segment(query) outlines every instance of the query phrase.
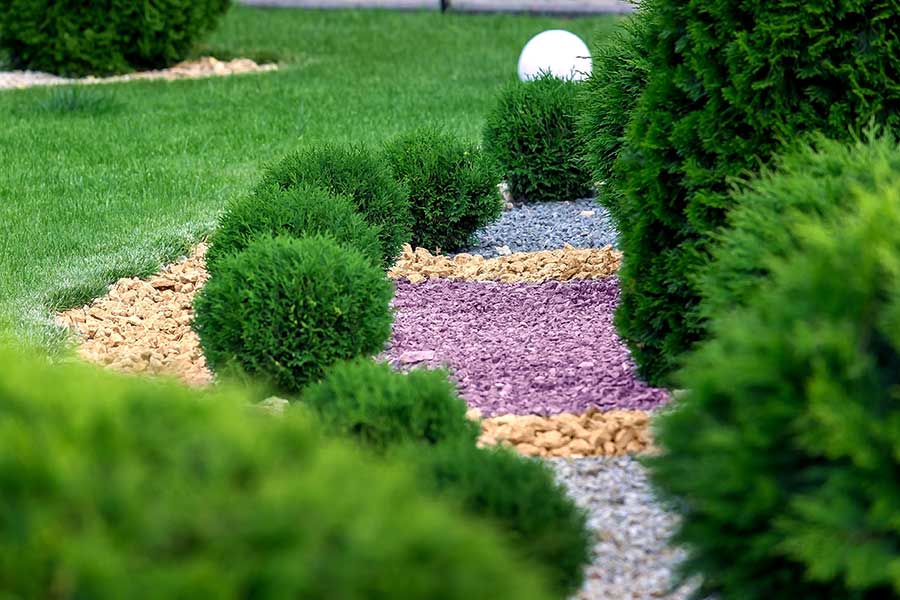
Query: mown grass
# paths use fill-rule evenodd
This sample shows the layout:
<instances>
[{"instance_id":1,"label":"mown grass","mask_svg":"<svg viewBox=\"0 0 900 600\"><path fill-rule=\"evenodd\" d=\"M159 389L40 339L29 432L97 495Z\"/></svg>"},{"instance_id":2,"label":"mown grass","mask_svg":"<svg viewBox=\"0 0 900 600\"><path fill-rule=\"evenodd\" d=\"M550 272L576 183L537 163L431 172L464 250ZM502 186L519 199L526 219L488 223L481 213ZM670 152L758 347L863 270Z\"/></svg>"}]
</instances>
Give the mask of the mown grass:
<instances>
[{"instance_id":1,"label":"mown grass","mask_svg":"<svg viewBox=\"0 0 900 600\"><path fill-rule=\"evenodd\" d=\"M236 7L198 53L224 57L243 56L283 62L282 70L268 74L178 82L142 82L84 87L35 88L0 93L0 329L20 340L57 350L65 336L47 320L52 311L77 305L104 292L105 286L121 276L149 274L209 231L225 201L251 187L263 167L297 146L325 140L351 140L375 144L402 130L426 123L440 124L474 140L479 137L484 114L498 87L515 77L517 54L529 37L544 29L562 27L590 39L611 29L613 16L572 20L505 15L463 15L369 11L266 10Z\"/></svg>"}]
</instances>

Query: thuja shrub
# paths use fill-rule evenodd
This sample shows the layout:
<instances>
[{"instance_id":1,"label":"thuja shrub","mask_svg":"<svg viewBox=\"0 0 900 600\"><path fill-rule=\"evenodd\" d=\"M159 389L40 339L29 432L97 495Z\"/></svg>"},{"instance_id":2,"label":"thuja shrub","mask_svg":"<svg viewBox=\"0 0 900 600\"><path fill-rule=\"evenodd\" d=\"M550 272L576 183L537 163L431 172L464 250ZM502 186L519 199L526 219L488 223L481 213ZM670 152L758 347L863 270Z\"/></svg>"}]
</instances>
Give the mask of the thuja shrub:
<instances>
[{"instance_id":1,"label":"thuja shrub","mask_svg":"<svg viewBox=\"0 0 900 600\"><path fill-rule=\"evenodd\" d=\"M591 195L591 177L580 156L577 128L579 83L545 74L532 80L510 84L501 91L495 105L487 116L483 137L484 150L497 161L511 194L516 200L537 201L570 200Z\"/></svg>"},{"instance_id":2,"label":"thuja shrub","mask_svg":"<svg viewBox=\"0 0 900 600\"><path fill-rule=\"evenodd\" d=\"M432 250L455 251L465 248L470 242L474 232L498 218L502 211L502 202L498 188L500 177L495 162L490 159L475 145L466 143L450 133L436 128L426 127L403 134L389 141L384 148L384 152L396 178L408 187L413 218L412 245Z\"/></svg>"},{"instance_id":3,"label":"thuja shrub","mask_svg":"<svg viewBox=\"0 0 900 600\"><path fill-rule=\"evenodd\" d=\"M627 126L650 74L650 64L647 56L654 32L652 22L652 1L645 1L637 9L637 13L625 19L613 33L600 36L592 49L592 72L582 85L579 95L580 105L578 123L580 142L586 166L599 186L597 195L603 197L603 204L614 213L619 207L615 199L620 192L614 165L624 142Z\"/></svg>"},{"instance_id":4,"label":"thuja shrub","mask_svg":"<svg viewBox=\"0 0 900 600\"><path fill-rule=\"evenodd\" d=\"M394 179L390 166L382 156L361 145L344 145L325 144L304 148L289 155L266 171L260 188L274 186L289 188L302 184L309 184L322 187L335 194L346 195L354 201L357 209L369 224L378 227L385 268L392 266L403 245L411 240L413 219L410 207L408 188Z\"/></svg>"},{"instance_id":5,"label":"thuja shrub","mask_svg":"<svg viewBox=\"0 0 900 600\"><path fill-rule=\"evenodd\" d=\"M231 375L248 375L269 383L283 393L297 393L304 385L321 377L326 368L339 361L378 353L390 336L392 315L389 305L394 287L380 269L357 251L341 246L331 238L315 236L302 238L259 238L243 251L223 258L212 276L194 299L195 318L193 324L208 363L214 370Z\"/></svg>"},{"instance_id":6,"label":"thuja shrub","mask_svg":"<svg viewBox=\"0 0 900 600\"><path fill-rule=\"evenodd\" d=\"M900 452L900 335L900 177L889 184L854 194L852 212L792 226L798 247L789 257L770 266L771 277L741 310L714 320L713 335L688 360L680 382L690 390L674 410L658 419L656 439L663 453L649 461L653 482L683 517L675 541L687 548L686 572L703 576L699 597L746 598L892 598L900 595Z\"/></svg>"},{"instance_id":7,"label":"thuja shrub","mask_svg":"<svg viewBox=\"0 0 900 600\"><path fill-rule=\"evenodd\" d=\"M622 197L613 200L619 207L614 213L624 260L619 274L622 293L616 323L639 367L640 374L653 383L664 383L683 353L704 335L697 306L700 296L693 274L706 258L712 233L724 223L726 212L733 202L729 195L731 180L768 163L783 146L815 130L838 140L850 140L870 123L900 127L900 113L895 108L900 101L900 13L893 2L881 0L854 0L831 6L783 1L744 3L721 0L668 0L653 3L653 34L648 45L650 75L633 113L615 167Z\"/></svg>"},{"instance_id":8,"label":"thuja shrub","mask_svg":"<svg viewBox=\"0 0 900 600\"><path fill-rule=\"evenodd\" d=\"M874 191L888 182L900 179L900 145L892 134L878 136L870 132L865 138L849 144L818 138L811 144L800 146L774 159L772 167L743 185L727 218L727 227L717 233L711 252L711 261L699 272L699 286L702 296L700 307L705 324L717 313L730 311L742 306L766 280L771 263L790 255L796 248L798 241L792 224L807 216L829 216L851 207L859 190Z\"/></svg>"},{"instance_id":9,"label":"thuja shrub","mask_svg":"<svg viewBox=\"0 0 900 600\"><path fill-rule=\"evenodd\" d=\"M423 489L456 502L469 514L481 517L497 526L520 556L536 565L550 581L557 598L566 598L578 591L583 582L585 566L590 563L592 536L587 526L586 515L567 495L563 487L556 482L550 469L542 462L522 457L511 450L499 447L481 449L464 441L456 441L425 448L419 447L406 448L407 460L415 466Z\"/></svg>"},{"instance_id":10,"label":"thuja shrub","mask_svg":"<svg viewBox=\"0 0 900 600\"><path fill-rule=\"evenodd\" d=\"M134 2L126 0L106 0L88 3L69 0L1 0L0 5L0 50L5 51L14 68L38 70L69 76L100 75L166 67L185 58L195 43L212 30L230 6L230 0L166 0L162 2Z\"/></svg>"},{"instance_id":11,"label":"thuja shrub","mask_svg":"<svg viewBox=\"0 0 900 600\"><path fill-rule=\"evenodd\" d=\"M356 210L354 202L347 196L333 194L325 189L314 185L303 184L287 189L276 186L261 189L230 203L220 218L216 229L210 239L210 246L206 254L206 265L213 272L223 257L242 251L255 239L261 236L275 237L280 236L299 237L318 234L330 236L343 245L357 250L378 266L382 263L383 257L376 227L370 226Z\"/></svg>"},{"instance_id":12,"label":"thuja shrub","mask_svg":"<svg viewBox=\"0 0 900 600\"><path fill-rule=\"evenodd\" d=\"M550 599L543 583L524 562L515 559L499 535L425 496L405 468L365 460L359 453L319 438L308 420L290 410L278 419L250 406L244 392L218 384L212 392L199 392L177 385L114 375L86 365L48 366L45 360L26 360L2 350L3 373L0 377L0 575L4 595L11 598L307 598L344 598L350 600L454 600L511 598Z\"/></svg>"},{"instance_id":13,"label":"thuja shrub","mask_svg":"<svg viewBox=\"0 0 900 600\"><path fill-rule=\"evenodd\" d=\"M335 434L351 437L366 446L380 452L393 445L406 442L432 444L455 439L467 440L473 446L479 434L479 426L466 417L467 407L444 371L416 369L407 374L393 371L389 365L369 359L359 359L334 365L320 382L307 386L302 395L302 400L317 412L326 430Z\"/></svg>"}]
</instances>

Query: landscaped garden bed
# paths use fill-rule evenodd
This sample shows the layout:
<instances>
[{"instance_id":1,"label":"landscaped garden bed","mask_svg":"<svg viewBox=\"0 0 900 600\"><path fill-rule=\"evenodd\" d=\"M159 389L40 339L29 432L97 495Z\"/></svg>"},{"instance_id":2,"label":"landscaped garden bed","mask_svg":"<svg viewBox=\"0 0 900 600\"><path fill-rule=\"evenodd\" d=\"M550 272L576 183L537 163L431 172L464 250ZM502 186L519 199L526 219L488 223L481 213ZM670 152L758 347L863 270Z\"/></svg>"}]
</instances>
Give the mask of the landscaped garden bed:
<instances>
[{"instance_id":1,"label":"landscaped garden bed","mask_svg":"<svg viewBox=\"0 0 900 600\"><path fill-rule=\"evenodd\" d=\"M343 598L347 600L592 600L598 598L892 598L900 595L898 480L900 324L900 55L896 41L900 12L889 3L860 0L826 11L812 4L655 1L640 4L633 19L588 21L377 12L229 11L227 0L72 7L44 0L0 4L0 58L7 68L53 71L61 87L0 91L0 161L0 337L5 368L0 386L0 597ZM515 51L538 30L565 26L594 35L593 70L586 81L555 77L556 68L511 79ZM211 55L279 64L266 75L198 80L191 74L228 74L230 67L210 59L188 74L180 60ZM111 86L74 86L103 79L140 81ZM175 64L171 85L151 80Z\"/></svg>"}]
</instances>

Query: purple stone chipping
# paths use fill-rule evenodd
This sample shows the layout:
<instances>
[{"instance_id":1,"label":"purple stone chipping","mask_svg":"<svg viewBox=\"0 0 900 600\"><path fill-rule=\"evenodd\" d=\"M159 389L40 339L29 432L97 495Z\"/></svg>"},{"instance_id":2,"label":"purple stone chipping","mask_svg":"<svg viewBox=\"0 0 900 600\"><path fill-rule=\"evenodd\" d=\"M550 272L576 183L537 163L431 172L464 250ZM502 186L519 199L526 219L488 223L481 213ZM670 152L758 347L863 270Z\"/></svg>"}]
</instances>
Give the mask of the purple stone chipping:
<instances>
[{"instance_id":1,"label":"purple stone chipping","mask_svg":"<svg viewBox=\"0 0 900 600\"><path fill-rule=\"evenodd\" d=\"M581 413L592 407L603 409L652 409L668 401L668 391L650 387L636 379L634 366L613 325L613 313L619 296L616 277L597 280L509 284L455 281L437 279L418 284L398 280L394 304L397 312L387 358L394 365L448 366L459 384L460 392L471 407L480 409L484 416L513 413L546 415L564 412Z\"/></svg>"}]
</instances>

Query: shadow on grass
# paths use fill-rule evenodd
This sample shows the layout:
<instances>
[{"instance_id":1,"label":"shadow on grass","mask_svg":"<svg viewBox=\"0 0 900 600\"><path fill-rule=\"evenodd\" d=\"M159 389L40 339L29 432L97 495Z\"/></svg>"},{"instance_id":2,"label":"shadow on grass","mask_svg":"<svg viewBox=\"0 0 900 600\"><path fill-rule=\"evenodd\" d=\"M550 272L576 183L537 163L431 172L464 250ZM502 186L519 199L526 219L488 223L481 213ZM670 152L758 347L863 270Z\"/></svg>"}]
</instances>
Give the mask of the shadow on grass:
<instances>
[{"instance_id":1,"label":"shadow on grass","mask_svg":"<svg viewBox=\"0 0 900 600\"><path fill-rule=\"evenodd\" d=\"M95 86L65 85L52 88L44 95L28 105L22 106L22 110L33 113L66 116L83 116L90 117L103 116L121 112L126 104L116 98L115 92L109 88L102 88Z\"/></svg>"}]
</instances>

